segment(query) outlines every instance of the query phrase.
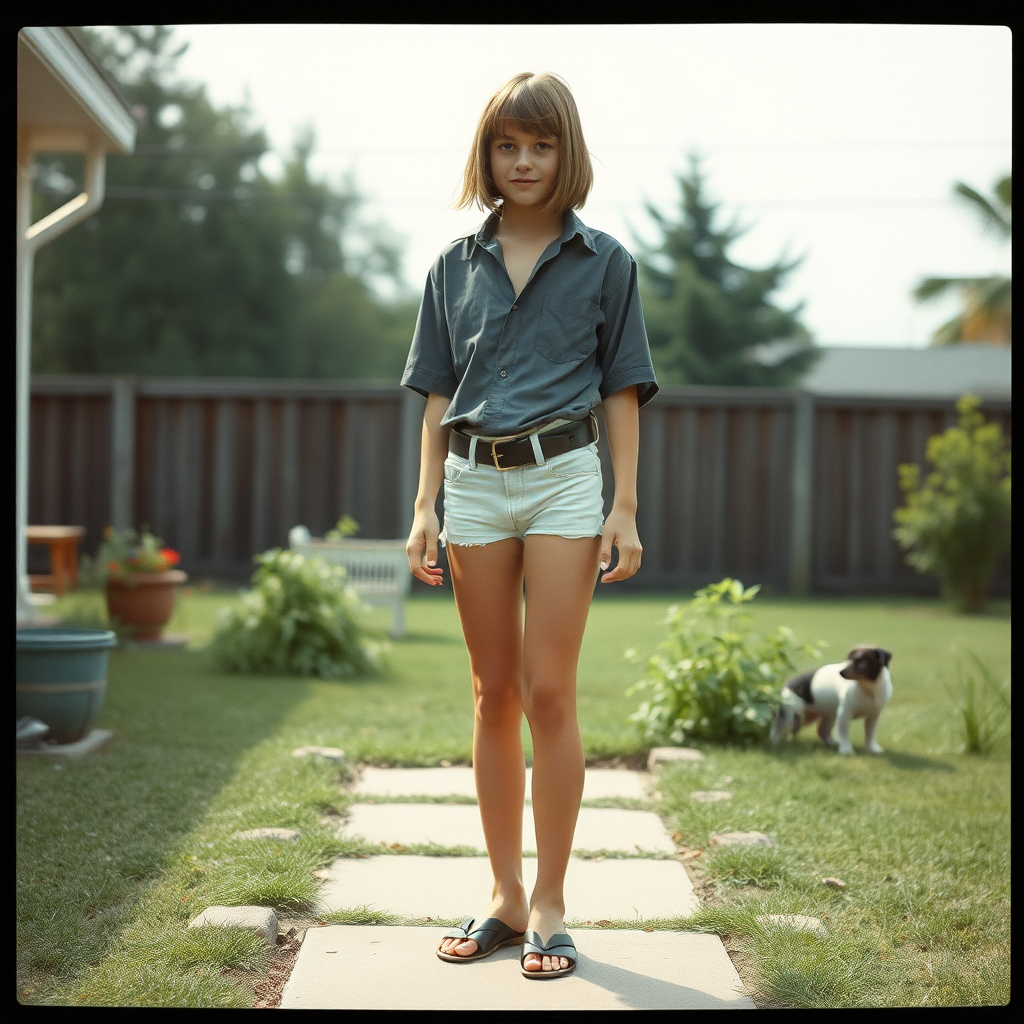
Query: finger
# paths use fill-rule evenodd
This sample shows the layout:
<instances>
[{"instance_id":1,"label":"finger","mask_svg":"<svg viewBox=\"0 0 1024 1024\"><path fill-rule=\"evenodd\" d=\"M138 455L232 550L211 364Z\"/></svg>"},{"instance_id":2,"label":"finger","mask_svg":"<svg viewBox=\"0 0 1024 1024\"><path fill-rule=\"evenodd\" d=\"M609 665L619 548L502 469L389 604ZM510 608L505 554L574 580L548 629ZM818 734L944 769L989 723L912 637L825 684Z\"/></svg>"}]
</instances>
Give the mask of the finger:
<instances>
[{"instance_id":1,"label":"finger","mask_svg":"<svg viewBox=\"0 0 1024 1024\"><path fill-rule=\"evenodd\" d=\"M601 577L601 583L614 582L628 578L636 573L639 567L639 549L634 549L619 550L619 561L615 568Z\"/></svg>"},{"instance_id":2,"label":"finger","mask_svg":"<svg viewBox=\"0 0 1024 1024\"><path fill-rule=\"evenodd\" d=\"M599 559L599 565L600 571L606 570L611 562L611 557L612 549L614 545L615 535L611 533L606 533L602 535L602 542Z\"/></svg>"}]
</instances>

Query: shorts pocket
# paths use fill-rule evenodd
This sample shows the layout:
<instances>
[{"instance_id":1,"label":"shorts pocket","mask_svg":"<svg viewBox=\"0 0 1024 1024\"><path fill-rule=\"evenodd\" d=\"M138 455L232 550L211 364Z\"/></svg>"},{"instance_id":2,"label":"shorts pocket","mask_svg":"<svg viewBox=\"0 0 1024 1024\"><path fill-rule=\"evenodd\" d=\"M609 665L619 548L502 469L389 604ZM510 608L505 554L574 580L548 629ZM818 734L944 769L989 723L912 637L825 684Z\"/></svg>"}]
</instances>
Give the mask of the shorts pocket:
<instances>
[{"instance_id":1,"label":"shorts pocket","mask_svg":"<svg viewBox=\"0 0 1024 1024\"><path fill-rule=\"evenodd\" d=\"M443 466L445 483L456 483L469 466L468 461L461 460L457 461L451 456L446 458Z\"/></svg>"},{"instance_id":2,"label":"shorts pocket","mask_svg":"<svg viewBox=\"0 0 1024 1024\"><path fill-rule=\"evenodd\" d=\"M592 444L585 447L548 460L543 467L550 475L560 478L587 476L599 476L601 471L600 458L596 450L596 445Z\"/></svg>"},{"instance_id":3,"label":"shorts pocket","mask_svg":"<svg viewBox=\"0 0 1024 1024\"><path fill-rule=\"evenodd\" d=\"M537 352L552 363L579 363L597 349L596 320L599 309L598 304L576 296L549 292L545 297L537 337Z\"/></svg>"}]
</instances>

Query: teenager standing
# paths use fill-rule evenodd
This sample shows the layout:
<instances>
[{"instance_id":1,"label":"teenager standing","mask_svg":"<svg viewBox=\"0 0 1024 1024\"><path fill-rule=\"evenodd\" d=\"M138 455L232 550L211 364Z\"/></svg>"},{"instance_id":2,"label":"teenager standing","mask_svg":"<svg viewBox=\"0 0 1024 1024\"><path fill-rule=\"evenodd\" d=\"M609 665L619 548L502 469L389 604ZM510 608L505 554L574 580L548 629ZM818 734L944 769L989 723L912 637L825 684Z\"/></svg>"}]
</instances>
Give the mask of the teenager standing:
<instances>
[{"instance_id":1,"label":"teenager standing","mask_svg":"<svg viewBox=\"0 0 1024 1024\"><path fill-rule=\"evenodd\" d=\"M475 710L473 764L481 818L494 881L491 902L442 941L436 955L452 963L484 958L503 945L523 943L522 973L533 979L570 974L577 962L573 941L564 931L563 885L583 789L584 759L576 712L576 666L594 586L629 578L640 568L641 548L635 524L638 411L658 390L643 324L634 259L615 239L588 227L576 215L592 187L593 173L574 100L566 84L554 74L518 74L492 97L479 121L457 206L479 205L490 213L480 230L445 247L430 271L402 383L425 396L419 485L407 551L413 576L439 586L444 572L436 565L438 541L446 545L456 603L469 654ZM532 802L537 842L537 882L528 898L522 878L522 817L526 781L520 722L526 713L533 744ZM613 507L605 521L594 406L602 401L615 482ZM445 485L443 532L433 508L442 479ZM619 563L609 571L614 546Z\"/></svg>"}]
</instances>

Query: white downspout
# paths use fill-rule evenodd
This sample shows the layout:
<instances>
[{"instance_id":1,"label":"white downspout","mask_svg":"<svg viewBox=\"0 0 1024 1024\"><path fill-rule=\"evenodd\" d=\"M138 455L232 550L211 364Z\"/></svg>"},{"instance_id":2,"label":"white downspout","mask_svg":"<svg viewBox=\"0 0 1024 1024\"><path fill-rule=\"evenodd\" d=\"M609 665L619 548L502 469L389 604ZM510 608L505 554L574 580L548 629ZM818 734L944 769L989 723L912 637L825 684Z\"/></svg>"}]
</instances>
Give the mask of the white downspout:
<instances>
[{"instance_id":1,"label":"white downspout","mask_svg":"<svg viewBox=\"0 0 1024 1024\"><path fill-rule=\"evenodd\" d=\"M28 455L31 359L31 313L34 254L40 247L93 214L103 203L105 184L105 150L99 139L89 139L85 162L85 190L60 208L35 224L31 223L33 139L30 130L19 133L17 194L17 302L16 359L17 409L16 470L17 474L16 523L17 621L30 621L38 616L31 601L27 567Z\"/></svg>"}]
</instances>

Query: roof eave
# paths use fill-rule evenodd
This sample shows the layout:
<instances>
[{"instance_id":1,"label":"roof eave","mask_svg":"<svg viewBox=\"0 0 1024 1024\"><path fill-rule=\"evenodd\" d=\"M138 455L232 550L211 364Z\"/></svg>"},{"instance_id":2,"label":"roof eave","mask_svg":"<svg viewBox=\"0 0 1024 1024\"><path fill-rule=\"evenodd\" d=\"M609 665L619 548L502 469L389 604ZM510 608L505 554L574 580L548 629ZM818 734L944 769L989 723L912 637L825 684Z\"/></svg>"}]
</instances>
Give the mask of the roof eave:
<instances>
[{"instance_id":1,"label":"roof eave","mask_svg":"<svg viewBox=\"0 0 1024 1024\"><path fill-rule=\"evenodd\" d=\"M104 79L72 34L62 27L24 27L18 34L35 56L62 85L93 122L110 148L126 154L134 149L136 137L136 123L129 108Z\"/></svg>"}]
</instances>

